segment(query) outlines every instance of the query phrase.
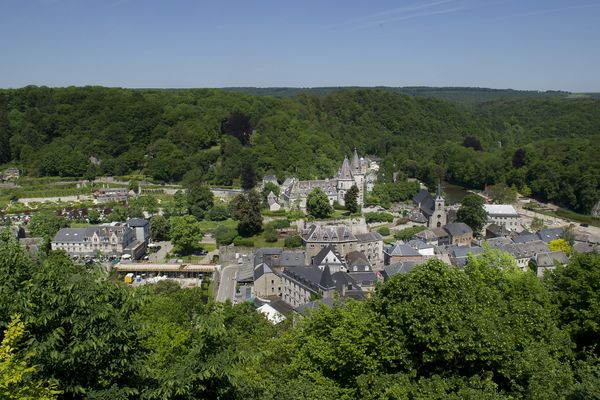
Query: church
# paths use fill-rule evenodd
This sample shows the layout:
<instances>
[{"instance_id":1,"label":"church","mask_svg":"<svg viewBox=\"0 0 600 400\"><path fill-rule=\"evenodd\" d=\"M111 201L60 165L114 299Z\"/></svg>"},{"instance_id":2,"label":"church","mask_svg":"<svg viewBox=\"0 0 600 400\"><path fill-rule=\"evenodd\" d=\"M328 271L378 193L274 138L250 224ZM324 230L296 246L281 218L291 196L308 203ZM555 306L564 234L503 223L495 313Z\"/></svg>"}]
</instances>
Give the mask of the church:
<instances>
[{"instance_id":1,"label":"church","mask_svg":"<svg viewBox=\"0 0 600 400\"><path fill-rule=\"evenodd\" d=\"M321 180L307 180L301 181L294 178L287 178L282 185L283 198L286 208L296 208L305 209L307 196L315 189L318 188L326 194L331 205L336 202L343 206L345 204L344 197L347 192L352 186L356 185L359 190L358 203L361 207L364 203L364 199L366 188L366 177L374 176L370 170L370 164L368 160L359 156L355 148L351 160L346 156L343 161L342 164L334 178Z\"/></svg>"},{"instance_id":2,"label":"church","mask_svg":"<svg viewBox=\"0 0 600 400\"><path fill-rule=\"evenodd\" d=\"M447 210L446 210L444 197L442 195L441 186L439 183L435 198L425 189L423 189L413 197L413 203L417 208L426 221L429 228L438 228L446 225L447 221Z\"/></svg>"}]
</instances>

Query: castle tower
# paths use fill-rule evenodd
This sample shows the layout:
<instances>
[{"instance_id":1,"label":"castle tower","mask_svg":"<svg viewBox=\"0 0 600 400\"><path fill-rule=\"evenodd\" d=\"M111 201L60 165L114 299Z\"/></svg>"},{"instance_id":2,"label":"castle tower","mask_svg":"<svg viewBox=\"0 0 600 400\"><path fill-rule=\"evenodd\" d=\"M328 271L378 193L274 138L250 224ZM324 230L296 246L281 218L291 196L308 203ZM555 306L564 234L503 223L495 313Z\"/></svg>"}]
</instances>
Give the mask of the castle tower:
<instances>
[{"instance_id":1,"label":"castle tower","mask_svg":"<svg viewBox=\"0 0 600 400\"><path fill-rule=\"evenodd\" d=\"M363 207L364 203L365 178L365 175L361 163L361 161L358 155L356 148L354 148L351 165L351 169L354 180L354 185L355 183L359 190L358 200L358 204Z\"/></svg>"},{"instance_id":2,"label":"castle tower","mask_svg":"<svg viewBox=\"0 0 600 400\"><path fill-rule=\"evenodd\" d=\"M345 205L344 196L349 189L355 184L355 181L351 169L350 163L346 155L340 169L337 175L337 182L338 202L341 206Z\"/></svg>"},{"instance_id":3,"label":"castle tower","mask_svg":"<svg viewBox=\"0 0 600 400\"><path fill-rule=\"evenodd\" d=\"M445 201L442 195L441 187L441 183L438 183L438 187L437 192L434 203L434 211L430 218L429 225L430 228L440 227L447 224L447 216L445 208Z\"/></svg>"}]
</instances>

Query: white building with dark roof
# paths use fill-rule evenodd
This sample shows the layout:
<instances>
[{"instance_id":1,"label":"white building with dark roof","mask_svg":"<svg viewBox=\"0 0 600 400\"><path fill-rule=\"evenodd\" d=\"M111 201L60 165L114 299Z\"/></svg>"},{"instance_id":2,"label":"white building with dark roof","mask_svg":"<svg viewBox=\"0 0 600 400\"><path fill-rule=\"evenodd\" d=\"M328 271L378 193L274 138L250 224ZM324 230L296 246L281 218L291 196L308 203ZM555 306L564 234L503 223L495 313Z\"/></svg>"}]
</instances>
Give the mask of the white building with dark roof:
<instances>
[{"instance_id":1,"label":"white building with dark roof","mask_svg":"<svg viewBox=\"0 0 600 400\"><path fill-rule=\"evenodd\" d=\"M83 257L87 256L94 257L100 255L120 257L125 254L129 254L132 258L137 259L141 257L145 253L146 243L137 239L135 229L125 225L101 225L83 228L63 228L58 231L51 242L51 246L52 250L62 250L71 256L78 256Z\"/></svg>"},{"instance_id":2,"label":"white building with dark roof","mask_svg":"<svg viewBox=\"0 0 600 400\"><path fill-rule=\"evenodd\" d=\"M484 204L484 210L486 211L488 218L487 222L504 228L510 231L515 231L520 225L520 216L516 210L512 205L508 204Z\"/></svg>"}]
</instances>

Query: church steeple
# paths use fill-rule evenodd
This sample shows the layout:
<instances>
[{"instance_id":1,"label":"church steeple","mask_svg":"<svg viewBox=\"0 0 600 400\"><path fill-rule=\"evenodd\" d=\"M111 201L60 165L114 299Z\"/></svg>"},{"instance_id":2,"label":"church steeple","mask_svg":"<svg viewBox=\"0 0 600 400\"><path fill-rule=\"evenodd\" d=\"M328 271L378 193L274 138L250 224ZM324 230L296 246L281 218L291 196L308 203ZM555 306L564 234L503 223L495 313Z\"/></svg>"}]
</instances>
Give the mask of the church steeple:
<instances>
[{"instance_id":1,"label":"church steeple","mask_svg":"<svg viewBox=\"0 0 600 400\"><path fill-rule=\"evenodd\" d=\"M353 180L350 164L348 159L346 155L345 157L342 166L339 171L338 174L338 179L345 180Z\"/></svg>"}]
</instances>

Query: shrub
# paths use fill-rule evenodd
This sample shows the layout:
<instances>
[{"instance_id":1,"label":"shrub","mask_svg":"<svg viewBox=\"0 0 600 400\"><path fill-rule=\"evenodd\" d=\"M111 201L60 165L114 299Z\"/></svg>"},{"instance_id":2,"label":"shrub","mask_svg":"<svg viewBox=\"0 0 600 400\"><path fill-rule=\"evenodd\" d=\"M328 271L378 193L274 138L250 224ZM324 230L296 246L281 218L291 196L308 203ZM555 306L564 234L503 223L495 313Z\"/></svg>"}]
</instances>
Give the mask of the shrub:
<instances>
[{"instance_id":1,"label":"shrub","mask_svg":"<svg viewBox=\"0 0 600 400\"><path fill-rule=\"evenodd\" d=\"M264 230L262 235L266 242L271 242L269 243L276 242L278 238L277 236L277 233L273 227L268 227Z\"/></svg>"},{"instance_id":2,"label":"shrub","mask_svg":"<svg viewBox=\"0 0 600 400\"><path fill-rule=\"evenodd\" d=\"M300 235L295 235L293 236L289 236L285 238L284 242L284 246L288 248L295 248L302 247L303 245L303 241Z\"/></svg>"},{"instance_id":3,"label":"shrub","mask_svg":"<svg viewBox=\"0 0 600 400\"><path fill-rule=\"evenodd\" d=\"M392 222L394 218L391 214L383 212L370 212L364 214L366 222L368 223L381 222Z\"/></svg>"},{"instance_id":4,"label":"shrub","mask_svg":"<svg viewBox=\"0 0 600 400\"><path fill-rule=\"evenodd\" d=\"M232 243L237 236L237 229L220 225L215 229L214 234L216 241L218 245L228 245Z\"/></svg>"},{"instance_id":5,"label":"shrub","mask_svg":"<svg viewBox=\"0 0 600 400\"><path fill-rule=\"evenodd\" d=\"M233 240L233 244L236 246L245 247L254 247L254 241L248 238L245 238L238 236Z\"/></svg>"},{"instance_id":6,"label":"shrub","mask_svg":"<svg viewBox=\"0 0 600 400\"><path fill-rule=\"evenodd\" d=\"M376 231L379 233L383 236L387 236L390 235L390 231L389 227L385 226L381 227Z\"/></svg>"},{"instance_id":7,"label":"shrub","mask_svg":"<svg viewBox=\"0 0 600 400\"><path fill-rule=\"evenodd\" d=\"M213 221L222 221L228 219L230 215L229 210L227 206L223 204L219 204L214 206L208 211L206 216L208 220Z\"/></svg>"},{"instance_id":8,"label":"shrub","mask_svg":"<svg viewBox=\"0 0 600 400\"><path fill-rule=\"evenodd\" d=\"M277 219L272 221L270 221L267 225L266 223L266 228L281 229L290 227L290 221L286 219Z\"/></svg>"},{"instance_id":9,"label":"shrub","mask_svg":"<svg viewBox=\"0 0 600 400\"><path fill-rule=\"evenodd\" d=\"M418 233L425 230L427 228L424 226L415 226L407 228L397 231L394 235L395 239L400 240L407 240L411 238Z\"/></svg>"}]
</instances>

